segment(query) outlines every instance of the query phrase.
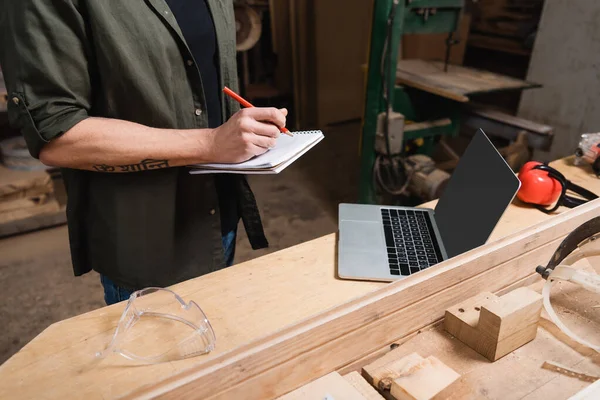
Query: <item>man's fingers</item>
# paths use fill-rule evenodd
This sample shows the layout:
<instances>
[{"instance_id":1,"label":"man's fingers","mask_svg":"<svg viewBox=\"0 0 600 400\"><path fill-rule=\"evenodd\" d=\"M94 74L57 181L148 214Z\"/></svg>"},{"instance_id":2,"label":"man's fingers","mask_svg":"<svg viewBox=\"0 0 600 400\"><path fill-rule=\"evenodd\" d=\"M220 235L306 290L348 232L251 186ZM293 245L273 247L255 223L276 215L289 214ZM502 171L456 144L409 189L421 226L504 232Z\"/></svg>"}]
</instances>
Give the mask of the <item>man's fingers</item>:
<instances>
[{"instance_id":1,"label":"man's fingers","mask_svg":"<svg viewBox=\"0 0 600 400\"><path fill-rule=\"evenodd\" d=\"M254 145L262 148L266 150L275 147L276 143L276 139L271 137L266 136L254 135L250 134L250 142Z\"/></svg>"},{"instance_id":2,"label":"man's fingers","mask_svg":"<svg viewBox=\"0 0 600 400\"><path fill-rule=\"evenodd\" d=\"M258 156L262 154L263 154L269 150L268 148L263 147L256 145L253 144L252 147L251 151L254 156Z\"/></svg>"},{"instance_id":3,"label":"man's fingers","mask_svg":"<svg viewBox=\"0 0 600 400\"><path fill-rule=\"evenodd\" d=\"M276 138L280 136L280 131L278 127L272 124L268 123L261 122L254 120L249 120L244 127L249 131L259 136L263 136L272 138Z\"/></svg>"},{"instance_id":4,"label":"man's fingers","mask_svg":"<svg viewBox=\"0 0 600 400\"><path fill-rule=\"evenodd\" d=\"M287 109L285 113L278 109L274 108L268 108L255 107L243 109L241 112L245 115L258 121L269 122L273 123L280 128L285 127L286 121Z\"/></svg>"}]
</instances>

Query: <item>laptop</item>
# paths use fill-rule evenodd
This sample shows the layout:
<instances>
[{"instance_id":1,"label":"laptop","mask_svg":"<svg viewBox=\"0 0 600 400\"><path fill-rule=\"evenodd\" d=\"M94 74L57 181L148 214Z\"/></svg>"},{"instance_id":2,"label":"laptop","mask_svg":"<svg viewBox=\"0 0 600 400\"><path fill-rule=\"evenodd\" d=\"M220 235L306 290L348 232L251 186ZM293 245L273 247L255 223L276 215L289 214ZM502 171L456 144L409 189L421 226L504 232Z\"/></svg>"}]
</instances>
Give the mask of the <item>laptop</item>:
<instances>
[{"instance_id":1,"label":"laptop","mask_svg":"<svg viewBox=\"0 0 600 400\"><path fill-rule=\"evenodd\" d=\"M476 132L461 158L435 208L431 209L410 207L352 204L339 204L338 276L343 279L385 281L398 280L419 272L445 260L485 244L500 218L514 198L520 187L520 181L481 129Z\"/></svg>"}]
</instances>

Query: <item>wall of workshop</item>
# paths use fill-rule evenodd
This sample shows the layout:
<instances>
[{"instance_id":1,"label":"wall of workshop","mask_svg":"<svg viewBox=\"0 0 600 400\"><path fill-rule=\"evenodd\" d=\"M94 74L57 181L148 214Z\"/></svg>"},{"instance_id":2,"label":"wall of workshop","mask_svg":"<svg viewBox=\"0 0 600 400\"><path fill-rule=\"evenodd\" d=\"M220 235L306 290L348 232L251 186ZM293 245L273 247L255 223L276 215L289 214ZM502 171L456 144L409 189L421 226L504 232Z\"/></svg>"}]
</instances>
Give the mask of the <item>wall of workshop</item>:
<instances>
[{"instance_id":1,"label":"wall of workshop","mask_svg":"<svg viewBox=\"0 0 600 400\"><path fill-rule=\"evenodd\" d=\"M528 73L527 79L542 84L543 88L530 90L523 93L519 109L519 116L548 124L555 128L555 136L550 152L539 152L534 155L537 160L548 161L573 154L578 144L580 135L587 132L600 132L600 0L546 0L544 7Z\"/></svg>"}]
</instances>

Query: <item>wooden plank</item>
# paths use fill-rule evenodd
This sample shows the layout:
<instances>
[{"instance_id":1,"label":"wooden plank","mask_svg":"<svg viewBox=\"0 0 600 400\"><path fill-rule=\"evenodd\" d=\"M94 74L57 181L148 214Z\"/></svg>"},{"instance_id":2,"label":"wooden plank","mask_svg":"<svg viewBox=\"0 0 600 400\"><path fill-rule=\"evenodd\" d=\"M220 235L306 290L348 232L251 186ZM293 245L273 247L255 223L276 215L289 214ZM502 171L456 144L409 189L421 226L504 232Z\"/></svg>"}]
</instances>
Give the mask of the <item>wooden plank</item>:
<instances>
[{"instance_id":1,"label":"wooden plank","mask_svg":"<svg viewBox=\"0 0 600 400\"><path fill-rule=\"evenodd\" d=\"M320 373L333 371L354 357L358 358L419 328L427 325L442 317L444 309L461 298L478 293L482 288L496 291L531 275L535 265L550 256L562 238L582 223L598 215L600 199L559 215L548 221L449 260L423 272L384 287L371 294L254 342L157 384L146 387L132 393L131 397L146 397L181 398L211 396L210 398L264 398L288 391L313 379ZM235 387L229 387L230 382L239 382ZM304 365L301 370L296 365Z\"/></svg>"},{"instance_id":2,"label":"wooden plank","mask_svg":"<svg viewBox=\"0 0 600 400\"><path fill-rule=\"evenodd\" d=\"M346 400L368 400L349 382L336 372L332 372L292 392L278 398L278 400Z\"/></svg>"},{"instance_id":3,"label":"wooden plank","mask_svg":"<svg viewBox=\"0 0 600 400\"><path fill-rule=\"evenodd\" d=\"M398 83L425 91L460 102L468 102L471 94L492 92L502 90L511 90L523 89L538 86L532 83L486 71L455 65L450 65L447 72L444 71L444 63L436 61L410 60L403 60L398 63L397 70L397 79Z\"/></svg>"},{"instance_id":4,"label":"wooden plank","mask_svg":"<svg viewBox=\"0 0 600 400\"><path fill-rule=\"evenodd\" d=\"M343 376L355 389L359 391L366 400L383 400L384 398L356 371L353 371Z\"/></svg>"},{"instance_id":5,"label":"wooden plank","mask_svg":"<svg viewBox=\"0 0 600 400\"><path fill-rule=\"evenodd\" d=\"M48 193L52 192L52 183L50 175L45 171L41 170L31 171L13 170L0 165L0 201L33 196L40 194Z\"/></svg>"},{"instance_id":6,"label":"wooden plank","mask_svg":"<svg viewBox=\"0 0 600 400\"><path fill-rule=\"evenodd\" d=\"M541 135L552 135L553 127L535 122L527 119L507 114L489 107L475 106L471 106L468 111L477 115L513 126L524 129L528 131L537 133Z\"/></svg>"},{"instance_id":7,"label":"wooden plank","mask_svg":"<svg viewBox=\"0 0 600 400\"><path fill-rule=\"evenodd\" d=\"M9 200L8 201L3 199L0 200L0 221L3 221L2 214L4 213L27 209L32 208L38 207L46 203L49 199L48 195L43 195L38 197L32 198L20 198Z\"/></svg>"},{"instance_id":8,"label":"wooden plank","mask_svg":"<svg viewBox=\"0 0 600 400\"><path fill-rule=\"evenodd\" d=\"M66 223L66 206L61 207L54 198L45 204L39 206L11 211L0 214L0 238L2 237L29 232L44 228L60 225Z\"/></svg>"},{"instance_id":9,"label":"wooden plank","mask_svg":"<svg viewBox=\"0 0 600 400\"><path fill-rule=\"evenodd\" d=\"M444 118L438 120L422 122L418 122L406 124L404 128L404 132L411 132L419 130L446 126L451 125L452 121L448 118Z\"/></svg>"}]
</instances>

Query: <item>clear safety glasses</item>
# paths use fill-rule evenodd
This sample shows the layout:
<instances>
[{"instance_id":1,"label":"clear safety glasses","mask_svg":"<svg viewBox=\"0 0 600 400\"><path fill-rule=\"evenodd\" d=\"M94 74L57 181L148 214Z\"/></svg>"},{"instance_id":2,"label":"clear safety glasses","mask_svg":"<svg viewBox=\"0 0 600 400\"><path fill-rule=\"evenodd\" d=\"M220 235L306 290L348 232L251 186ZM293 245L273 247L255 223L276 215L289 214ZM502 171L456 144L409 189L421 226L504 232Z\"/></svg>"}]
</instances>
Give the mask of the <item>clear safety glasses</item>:
<instances>
[{"instance_id":1,"label":"clear safety glasses","mask_svg":"<svg viewBox=\"0 0 600 400\"><path fill-rule=\"evenodd\" d=\"M179 296L171 290L162 288L147 288L142 290L134 292L130 297L110 343L104 351L96 353L96 357L103 358L112 353L117 353L128 359L145 363L157 363L178 360L208 353L214 349L216 340L215 334L207 317L197 304L193 301L187 303Z\"/></svg>"},{"instance_id":2,"label":"clear safety glasses","mask_svg":"<svg viewBox=\"0 0 600 400\"><path fill-rule=\"evenodd\" d=\"M544 306L551 320L569 337L578 343L600 352L600 335L598 335L598 328L600 321L600 237L595 237L581 244L576 250L568 256L558 265L551 272L542 291Z\"/></svg>"}]
</instances>

